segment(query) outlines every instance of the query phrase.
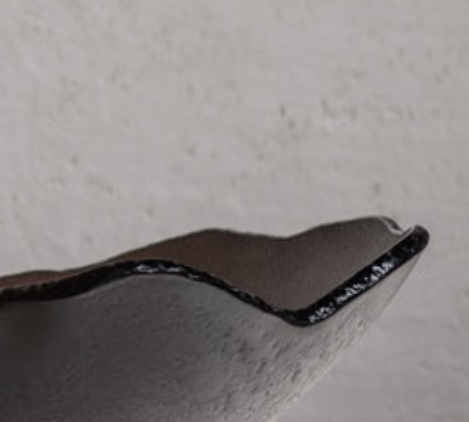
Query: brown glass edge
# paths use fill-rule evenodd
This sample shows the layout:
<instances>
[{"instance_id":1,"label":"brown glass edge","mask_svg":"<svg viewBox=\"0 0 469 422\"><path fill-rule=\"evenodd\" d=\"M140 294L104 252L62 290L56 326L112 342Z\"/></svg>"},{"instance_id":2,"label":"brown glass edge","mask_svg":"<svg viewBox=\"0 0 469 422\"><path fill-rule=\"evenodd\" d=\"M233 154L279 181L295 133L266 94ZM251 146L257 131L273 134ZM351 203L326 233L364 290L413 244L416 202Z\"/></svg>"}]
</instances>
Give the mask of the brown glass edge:
<instances>
[{"instance_id":1,"label":"brown glass edge","mask_svg":"<svg viewBox=\"0 0 469 422\"><path fill-rule=\"evenodd\" d=\"M6 288L0 291L0 306L15 302L36 302L61 300L77 296L106 285L133 276L164 275L173 275L183 277L193 281L205 283L225 291L238 299L267 313L272 314L295 326L308 327L325 320L337 312L343 307L374 286L424 250L429 240L429 235L426 229L421 226L415 226L406 233L408 234L390 249L329 293L307 307L296 310L289 310L270 305L260 298L242 290L213 275L184 265L157 259L151 260L129 261L102 266L77 275L41 284Z\"/></svg>"}]
</instances>

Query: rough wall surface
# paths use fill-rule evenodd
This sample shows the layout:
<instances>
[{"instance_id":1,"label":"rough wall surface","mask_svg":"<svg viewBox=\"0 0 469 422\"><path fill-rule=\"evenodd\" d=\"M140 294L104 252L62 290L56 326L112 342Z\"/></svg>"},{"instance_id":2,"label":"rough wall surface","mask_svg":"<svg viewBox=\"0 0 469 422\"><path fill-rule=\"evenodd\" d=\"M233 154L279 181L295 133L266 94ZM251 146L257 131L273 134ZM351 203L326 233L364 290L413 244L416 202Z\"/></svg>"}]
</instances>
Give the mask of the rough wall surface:
<instances>
[{"instance_id":1,"label":"rough wall surface","mask_svg":"<svg viewBox=\"0 0 469 422\"><path fill-rule=\"evenodd\" d=\"M469 374L468 353L469 291L466 258L469 245L469 2L461 0L391 1L352 0L306 1L115 1L1 0L0 23L0 270L2 274L40 267L64 267L82 264L172 235L210 226L288 234L322 222L368 214L386 214L406 225L418 222L428 227L433 235L431 246L406 285L372 331L338 363L310 395L284 418L284 422L355 420L435 420L468 419Z\"/></svg>"}]
</instances>

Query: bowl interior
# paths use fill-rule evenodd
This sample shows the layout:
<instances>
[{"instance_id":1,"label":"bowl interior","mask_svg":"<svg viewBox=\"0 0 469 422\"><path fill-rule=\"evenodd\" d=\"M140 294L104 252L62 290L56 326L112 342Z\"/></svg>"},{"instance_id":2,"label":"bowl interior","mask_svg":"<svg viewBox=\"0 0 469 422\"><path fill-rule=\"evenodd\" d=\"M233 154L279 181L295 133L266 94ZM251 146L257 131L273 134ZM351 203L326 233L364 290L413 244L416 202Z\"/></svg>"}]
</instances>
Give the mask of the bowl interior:
<instances>
[{"instance_id":1,"label":"bowl interior","mask_svg":"<svg viewBox=\"0 0 469 422\"><path fill-rule=\"evenodd\" d=\"M238 233L216 229L200 231L154 244L107 260L90 266L61 272L40 272L24 274L0 279L0 288L43 283L75 275L106 264L152 259L162 259L181 264L206 272L221 279L243 291L253 294L275 307L294 310L304 307L318 300L375 260L406 236L407 232L399 229L391 221L381 218L366 218L352 221L326 225L289 237L273 237L262 235Z\"/></svg>"}]
</instances>

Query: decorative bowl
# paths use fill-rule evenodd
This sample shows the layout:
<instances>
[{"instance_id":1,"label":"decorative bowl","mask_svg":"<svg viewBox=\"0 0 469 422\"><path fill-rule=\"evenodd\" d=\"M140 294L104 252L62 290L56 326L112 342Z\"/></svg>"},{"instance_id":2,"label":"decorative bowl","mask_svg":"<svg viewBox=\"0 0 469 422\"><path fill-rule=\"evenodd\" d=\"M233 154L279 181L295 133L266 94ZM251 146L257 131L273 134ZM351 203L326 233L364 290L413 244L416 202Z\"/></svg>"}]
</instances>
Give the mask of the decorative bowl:
<instances>
[{"instance_id":1,"label":"decorative bowl","mask_svg":"<svg viewBox=\"0 0 469 422\"><path fill-rule=\"evenodd\" d=\"M286 405L303 394L330 365L340 350L344 349L373 322L403 283L428 241L428 233L419 225L404 231L387 218L372 217L326 225L289 237L273 237L216 230L205 230L165 241L83 268L57 272L43 271L0 278L0 411L2 422L264 422L273 420Z\"/></svg>"}]
</instances>

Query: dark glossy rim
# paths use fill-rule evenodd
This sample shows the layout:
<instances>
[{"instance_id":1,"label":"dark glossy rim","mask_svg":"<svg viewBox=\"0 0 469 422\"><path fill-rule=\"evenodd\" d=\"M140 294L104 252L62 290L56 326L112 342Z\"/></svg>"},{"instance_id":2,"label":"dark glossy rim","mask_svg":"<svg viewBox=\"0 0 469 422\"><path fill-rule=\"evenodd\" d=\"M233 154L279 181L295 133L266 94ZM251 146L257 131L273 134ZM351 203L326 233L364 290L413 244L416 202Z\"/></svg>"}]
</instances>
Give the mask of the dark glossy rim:
<instances>
[{"instance_id":1,"label":"dark glossy rim","mask_svg":"<svg viewBox=\"0 0 469 422\"><path fill-rule=\"evenodd\" d=\"M184 277L190 280L209 284L225 291L239 299L263 311L277 316L289 323L298 326L310 326L325 320L363 293L378 283L421 252L429 242L429 233L422 226L416 226L409 231L407 235L388 251L333 290L307 307L296 310L287 310L270 305L260 298L256 296L241 290L221 279L190 267L165 260L152 260L130 261L103 266L78 275L41 284L7 288L0 292L0 304L15 302L48 301L64 299L79 295L116 281L136 275L174 275Z\"/></svg>"}]
</instances>

